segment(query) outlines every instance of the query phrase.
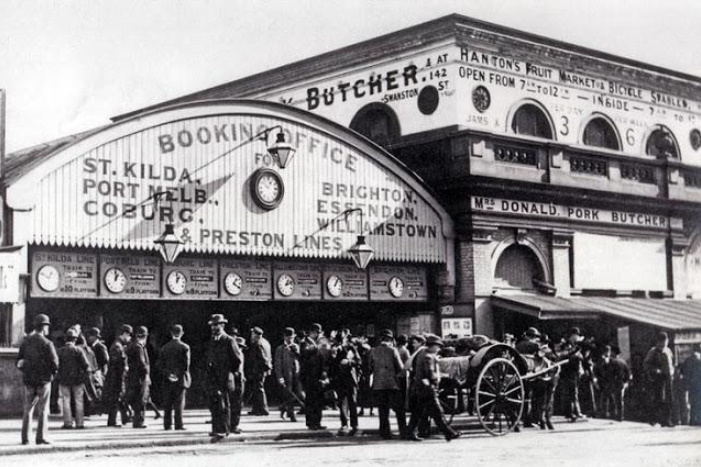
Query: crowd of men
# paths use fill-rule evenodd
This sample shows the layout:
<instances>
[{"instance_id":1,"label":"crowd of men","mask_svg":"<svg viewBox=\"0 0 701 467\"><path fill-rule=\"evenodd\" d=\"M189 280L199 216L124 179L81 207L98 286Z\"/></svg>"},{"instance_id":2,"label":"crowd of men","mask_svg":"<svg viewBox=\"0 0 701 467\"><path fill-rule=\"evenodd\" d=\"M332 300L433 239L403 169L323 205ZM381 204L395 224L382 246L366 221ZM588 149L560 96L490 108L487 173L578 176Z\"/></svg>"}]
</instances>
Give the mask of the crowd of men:
<instances>
[{"instance_id":1,"label":"crowd of men","mask_svg":"<svg viewBox=\"0 0 701 467\"><path fill-rule=\"evenodd\" d=\"M353 337L347 328L325 334L320 324L312 324L299 335L293 328L285 328L283 341L273 351L261 328L252 327L248 343L222 314L213 314L208 322L212 334L205 345L203 382L211 416L212 443L239 432L245 393L251 405L250 416L269 416L265 379L273 375L281 394L280 417L295 422L303 412L308 430L325 430L321 417L326 406L339 408L341 436L358 435L358 418L366 407L378 407L380 437L392 440L390 412L394 412L400 438L418 442L429 436L431 419L449 442L462 434L447 424L441 403L439 357L473 355L475 348L447 345L436 335L395 336L391 330L382 330L373 348L364 337ZM22 341L16 366L22 371L25 391L22 444L29 444L33 411L39 412L35 444L49 444L46 435L49 398L54 377L58 383L64 429L84 429L85 413L107 413L107 426L116 428L131 423L133 428L145 428L145 411L150 407L161 416L151 399L152 375L156 375L165 430L185 430L183 415L187 391L193 382L190 371L190 347L182 341L183 327L177 324L170 327L170 341L161 348L153 368L147 345L148 328L121 325L109 350L102 341L100 328L90 328L84 333L78 324L65 330L65 344L57 350L48 338L50 319L41 313L34 319L34 330ZM591 415L623 420L625 413L625 392L632 378L628 365L611 346L598 346L576 327L569 330L558 344L532 327L513 345L527 360L530 372L538 376L527 380L523 426L553 429L552 418L557 390L564 407L564 415L572 422L585 417L584 405ZM643 362L651 423L671 427L674 365L666 334L662 333ZM691 423L701 425L701 354L698 348L681 367L691 402Z\"/></svg>"}]
</instances>

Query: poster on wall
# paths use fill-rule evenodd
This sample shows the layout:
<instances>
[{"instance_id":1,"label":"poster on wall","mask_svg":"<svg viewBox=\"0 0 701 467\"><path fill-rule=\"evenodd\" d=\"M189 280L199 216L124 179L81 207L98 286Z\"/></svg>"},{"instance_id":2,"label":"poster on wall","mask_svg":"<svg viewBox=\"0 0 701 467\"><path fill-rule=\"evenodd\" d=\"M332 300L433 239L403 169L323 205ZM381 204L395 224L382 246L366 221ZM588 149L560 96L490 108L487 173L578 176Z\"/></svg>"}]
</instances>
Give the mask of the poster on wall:
<instances>
[{"instance_id":1,"label":"poster on wall","mask_svg":"<svg viewBox=\"0 0 701 467\"><path fill-rule=\"evenodd\" d=\"M220 298L224 300L244 300L249 301L268 300L272 299L271 274L271 266L270 262L250 260L236 260L222 259L220 262Z\"/></svg>"},{"instance_id":2,"label":"poster on wall","mask_svg":"<svg viewBox=\"0 0 701 467\"><path fill-rule=\"evenodd\" d=\"M100 297L105 298L132 299L149 299L160 298L161 292L160 259L156 257L150 257L134 255L125 256L111 255L100 255L100 270L101 274Z\"/></svg>"},{"instance_id":3,"label":"poster on wall","mask_svg":"<svg viewBox=\"0 0 701 467\"><path fill-rule=\"evenodd\" d=\"M338 265L330 265L325 267L322 276L322 286L324 299L329 300L368 300L369 295L368 290L368 278L367 271L359 269L353 265Z\"/></svg>"},{"instance_id":4,"label":"poster on wall","mask_svg":"<svg viewBox=\"0 0 701 467\"><path fill-rule=\"evenodd\" d=\"M313 264L295 263L275 263L273 267L274 272L273 277L273 285L274 295L276 299L285 300L316 300L321 299L321 272L318 265Z\"/></svg>"},{"instance_id":5,"label":"poster on wall","mask_svg":"<svg viewBox=\"0 0 701 467\"><path fill-rule=\"evenodd\" d=\"M171 299L199 300L216 299L218 296L218 272L217 261L213 259L193 258L178 258L175 263L164 265L163 270L163 294L164 298Z\"/></svg>"},{"instance_id":6,"label":"poster on wall","mask_svg":"<svg viewBox=\"0 0 701 467\"><path fill-rule=\"evenodd\" d=\"M32 279L31 296L35 297L72 298L97 298L97 256L92 254L70 252L36 251L32 255Z\"/></svg>"},{"instance_id":7,"label":"poster on wall","mask_svg":"<svg viewBox=\"0 0 701 467\"><path fill-rule=\"evenodd\" d=\"M473 335L472 318L453 318L445 319L445 318L441 320L441 336L444 338L450 337L457 338L468 337Z\"/></svg>"},{"instance_id":8,"label":"poster on wall","mask_svg":"<svg viewBox=\"0 0 701 467\"><path fill-rule=\"evenodd\" d=\"M419 267L374 265L370 267L369 273L370 279L370 300L401 301L424 301L428 299L427 277L426 270Z\"/></svg>"}]
</instances>

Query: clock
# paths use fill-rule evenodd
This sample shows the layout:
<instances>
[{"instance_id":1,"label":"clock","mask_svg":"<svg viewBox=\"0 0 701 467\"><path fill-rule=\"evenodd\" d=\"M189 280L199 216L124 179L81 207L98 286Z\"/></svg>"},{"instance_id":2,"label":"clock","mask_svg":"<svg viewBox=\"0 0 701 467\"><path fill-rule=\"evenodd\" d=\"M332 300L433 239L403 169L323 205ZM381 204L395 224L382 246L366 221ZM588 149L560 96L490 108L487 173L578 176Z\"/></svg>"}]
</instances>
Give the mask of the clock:
<instances>
[{"instance_id":1,"label":"clock","mask_svg":"<svg viewBox=\"0 0 701 467\"><path fill-rule=\"evenodd\" d=\"M224 287L227 293L232 296L236 296L240 294L242 290L242 284L243 282L241 277L239 274L232 272L228 272L224 278Z\"/></svg>"},{"instance_id":2,"label":"clock","mask_svg":"<svg viewBox=\"0 0 701 467\"><path fill-rule=\"evenodd\" d=\"M104 279L104 283L108 291L115 293L121 293L125 288L127 281L126 276L123 271L117 268L110 268L105 274Z\"/></svg>"},{"instance_id":3,"label":"clock","mask_svg":"<svg viewBox=\"0 0 701 467\"><path fill-rule=\"evenodd\" d=\"M175 295L180 295L184 293L186 288L187 283L187 279L184 273L178 270L174 270L169 273L166 280L166 284L170 292Z\"/></svg>"},{"instance_id":4,"label":"clock","mask_svg":"<svg viewBox=\"0 0 701 467\"><path fill-rule=\"evenodd\" d=\"M487 110L490 106L491 102L491 97L489 92L487 88L483 86L477 86L472 93L472 102L476 110L482 113Z\"/></svg>"},{"instance_id":5,"label":"clock","mask_svg":"<svg viewBox=\"0 0 701 467\"><path fill-rule=\"evenodd\" d=\"M404 292L404 283L402 279L396 276L395 276L390 279L389 284L389 291L392 296L396 298L400 298Z\"/></svg>"},{"instance_id":6,"label":"clock","mask_svg":"<svg viewBox=\"0 0 701 467\"><path fill-rule=\"evenodd\" d=\"M257 205L266 210L271 210L276 208L282 200L284 193L284 186L281 178L279 174L273 170L266 168L260 168L252 175L250 184L252 196Z\"/></svg>"},{"instance_id":7,"label":"clock","mask_svg":"<svg viewBox=\"0 0 701 467\"><path fill-rule=\"evenodd\" d=\"M341 278L336 275L330 275L327 279L326 283L326 287L328 294L332 297L338 297L342 294L343 282Z\"/></svg>"},{"instance_id":8,"label":"clock","mask_svg":"<svg viewBox=\"0 0 701 467\"><path fill-rule=\"evenodd\" d=\"M37 283L44 291L48 292L52 292L57 290L59 286L60 280L60 276L59 272L55 266L49 265L45 265L38 270L37 275Z\"/></svg>"},{"instance_id":9,"label":"clock","mask_svg":"<svg viewBox=\"0 0 701 467\"><path fill-rule=\"evenodd\" d=\"M278 277L277 282L277 287L278 291L282 296L287 297L291 296L294 292L295 288L295 282L294 278L287 274L283 273Z\"/></svg>"}]
</instances>

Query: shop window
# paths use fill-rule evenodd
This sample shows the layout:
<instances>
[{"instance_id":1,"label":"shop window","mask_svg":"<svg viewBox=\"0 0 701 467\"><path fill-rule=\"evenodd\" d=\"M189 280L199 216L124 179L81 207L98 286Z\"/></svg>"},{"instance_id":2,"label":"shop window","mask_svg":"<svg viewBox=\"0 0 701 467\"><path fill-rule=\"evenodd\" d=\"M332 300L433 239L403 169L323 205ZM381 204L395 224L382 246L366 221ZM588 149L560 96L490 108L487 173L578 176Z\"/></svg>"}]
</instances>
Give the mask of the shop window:
<instances>
[{"instance_id":1,"label":"shop window","mask_svg":"<svg viewBox=\"0 0 701 467\"><path fill-rule=\"evenodd\" d=\"M533 104L523 104L515 113L512 120L512 129L516 134L532 136L547 139L553 139L553 131L549 120L545 112L540 108Z\"/></svg>"},{"instance_id":2,"label":"shop window","mask_svg":"<svg viewBox=\"0 0 701 467\"><path fill-rule=\"evenodd\" d=\"M675 158L679 158L679 151L675 140L670 131L665 128L660 128L653 131L648 138L646 146L646 154L654 156L662 159Z\"/></svg>"},{"instance_id":3,"label":"shop window","mask_svg":"<svg viewBox=\"0 0 701 467\"><path fill-rule=\"evenodd\" d=\"M584 145L610 149L615 150L620 150L620 145L613 125L603 118L598 117L589 121L584 130L583 137L583 141Z\"/></svg>"},{"instance_id":4,"label":"shop window","mask_svg":"<svg viewBox=\"0 0 701 467\"><path fill-rule=\"evenodd\" d=\"M384 104L369 104L361 109L354 117L350 124L350 128L366 137L381 146L387 146L398 142L400 137L400 131L399 122L393 110Z\"/></svg>"},{"instance_id":5,"label":"shop window","mask_svg":"<svg viewBox=\"0 0 701 467\"><path fill-rule=\"evenodd\" d=\"M543 280L542 272L538 258L528 247L521 245L512 245L504 250L498 260L495 275L495 284L497 288L535 289L533 279L541 281Z\"/></svg>"}]
</instances>

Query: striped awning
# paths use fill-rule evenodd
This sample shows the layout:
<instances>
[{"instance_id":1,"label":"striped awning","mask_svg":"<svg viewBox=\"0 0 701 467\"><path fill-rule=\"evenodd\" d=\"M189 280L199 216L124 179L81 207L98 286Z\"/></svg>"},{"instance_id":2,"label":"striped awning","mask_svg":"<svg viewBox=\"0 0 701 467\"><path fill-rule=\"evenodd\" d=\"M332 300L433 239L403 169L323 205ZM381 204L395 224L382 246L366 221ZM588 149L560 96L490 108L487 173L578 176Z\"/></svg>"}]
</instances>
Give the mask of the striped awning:
<instances>
[{"instance_id":1,"label":"striped awning","mask_svg":"<svg viewBox=\"0 0 701 467\"><path fill-rule=\"evenodd\" d=\"M495 305L502 309L528 314L543 320L566 319L598 319L604 317L610 317L632 322L647 324L672 331L676 331L701 329L701 300L683 300L636 298L618 298L586 297L566 298L538 295L502 295L492 297Z\"/></svg>"}]
</instances>

